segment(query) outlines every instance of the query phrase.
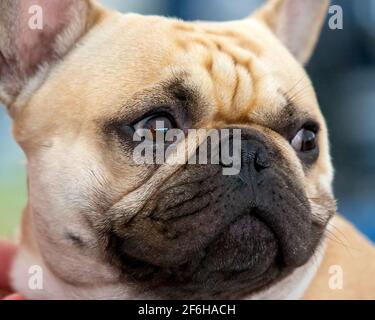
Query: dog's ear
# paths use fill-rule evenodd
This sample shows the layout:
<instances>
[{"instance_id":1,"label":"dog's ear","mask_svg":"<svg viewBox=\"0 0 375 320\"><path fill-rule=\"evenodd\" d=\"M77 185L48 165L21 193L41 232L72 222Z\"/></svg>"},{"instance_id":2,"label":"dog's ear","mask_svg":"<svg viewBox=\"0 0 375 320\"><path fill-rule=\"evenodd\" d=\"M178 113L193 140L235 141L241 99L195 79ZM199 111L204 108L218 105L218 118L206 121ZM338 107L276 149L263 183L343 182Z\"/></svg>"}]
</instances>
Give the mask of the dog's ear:
<instances>
[{"instance_id":1,"label":"dog's ear","mask_svg":"<svg viewBox=\"0 0 375 320\"><path fill-rule=\"evenodd\" d=\"M254 13L252 17L256 18L266 24L277 36L301 64L306 64L312 54L319 36L323 23L328 12L329 0L269 0L263 7Z\"/></svg>"},{"instance_id":2,"label":"dog's ear","mask_svg":"<svg viewBox=\"0 0 375 320\"><path fill-rule=\"evenodd\" d=\"M10 108L16 99L31 79L45 71L69 51L77 41L99 18L99 8L89 0L0 0L0 101Z\"/></svg>"}]
</instances>

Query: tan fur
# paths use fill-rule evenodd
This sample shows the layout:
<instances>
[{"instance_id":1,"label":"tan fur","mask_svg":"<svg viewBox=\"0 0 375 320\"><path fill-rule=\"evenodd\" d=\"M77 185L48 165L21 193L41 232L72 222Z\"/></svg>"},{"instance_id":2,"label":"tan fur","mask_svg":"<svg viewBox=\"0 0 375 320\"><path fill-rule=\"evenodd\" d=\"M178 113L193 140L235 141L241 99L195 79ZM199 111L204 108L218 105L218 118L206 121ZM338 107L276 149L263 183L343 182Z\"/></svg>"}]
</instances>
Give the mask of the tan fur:
<instances>
[{"instance_id":1,"label":"tan fur","mask_svg":"<svg viewBox=\"0 0 375 320\"><path fill-rule=\"evenodd\" d=\"M334 226L328 236L327 247L323 262L317 274L304 298L310 300L332 300L375 299L375 282L373 278L375 273L375 251L373 245L366 239L349 223L342 218L336 217L332 223ZM343 274L343 289L333 290L329 287L330 279L333 275L330 271L331 266L338 266L342 268Z\"/></svg>"},{"instance_id":2,"label":"tan fur","mask_svg":"<svg viewBox=\"0 0 375 320\"><path fill-rule=\"evenodd\" d=\"M14 135L27 155L30 189L29 204L23 221L21 251L13 271L15 287L31 298L138 298L127 285L118 285L118 279L111 268L103 263L96 244L97 240L80 214L87 209L87 201L93 199L96 189L105 194L112 207L105 214L110 214L125 204L134 206L134 213L142 209L137 200L153 194L174 172L164 166L151 178L145 168L131 166L124 155L117 148L103 140L98 131L99 125L126 112L134 112L139 96L145 101L150 100L150 92L157 92L162 84L179 76L188 85L198 90L204 107L199 124L200 128L220 128L229 125L252 125L274 141L282 155L291 163L311 202L314 222L325 224L334 209L330 201L333 172L330 160L326 126L311 83L302 67L267 25L271 18L260 12L250 19L223 23L187 22L159 17L146 17L132 14L122 15L91 4L90 14L93 25L63 59L54 63L33 90L13 103ZM277 116L288 99L321 124L321 133L319 137L320 157L307 176L297 156L285 139L268 128L269 120ZM363 276L351 260L343 257L341 247L329 243L326 259L306 298L330 298L324 289L326 263L336 263L335 256L339 254L337 264L344 263L348 271L348 285ZM45 265L51 285L43 293L30 291L24 286L29 263ZM92 247L84 253L74 250L64 237L65 227L78 232ZM353 298L372 297L371 287L357 280ZM307 59L314 44L321 24L317 21L314 35L301 51L302 60ZM69 34L59 39L58 48L69 45ZM104 218L101 212L92 212L92 224ZM363 244L364 250L374 251ZM115 292L115 297L106 295Z\"/></svg>"}]
</instances>

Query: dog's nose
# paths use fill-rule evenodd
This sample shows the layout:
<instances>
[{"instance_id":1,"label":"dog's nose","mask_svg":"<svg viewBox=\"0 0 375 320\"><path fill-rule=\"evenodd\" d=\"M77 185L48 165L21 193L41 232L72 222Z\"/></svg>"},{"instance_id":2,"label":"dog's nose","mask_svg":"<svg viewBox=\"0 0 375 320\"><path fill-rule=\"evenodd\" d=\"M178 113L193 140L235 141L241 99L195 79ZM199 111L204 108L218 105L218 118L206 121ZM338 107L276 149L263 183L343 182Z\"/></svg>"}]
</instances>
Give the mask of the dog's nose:
<instances>
[{"instance_id":1,"label":"dog's nose","mask_svg":"<svg viewBox=\"0 0 375 320\"><path fill-rule=\"evenodd\" d=\"M252 170L254 170L258 173L270 167L271 164L269 158L268 152L266 148L262 143L255 140L250 139L246 139L242 141L241 159L244 167L248 167L250 166Z\"/></svg>"},{"instance_id":2,"label":"dog's nose","mask_svg":"<svg viewBox=\"0 0 375 320\"><path fill-rule=\"evenodd\" d=\"M267 170L271 168L271 162L269 152L266 147L261 141L252 138L248 138L244 137L242 141L241 146L241 169L239 174L242 181L249 185L256 184L262 179Z\"/></svg>"}]
</instances>

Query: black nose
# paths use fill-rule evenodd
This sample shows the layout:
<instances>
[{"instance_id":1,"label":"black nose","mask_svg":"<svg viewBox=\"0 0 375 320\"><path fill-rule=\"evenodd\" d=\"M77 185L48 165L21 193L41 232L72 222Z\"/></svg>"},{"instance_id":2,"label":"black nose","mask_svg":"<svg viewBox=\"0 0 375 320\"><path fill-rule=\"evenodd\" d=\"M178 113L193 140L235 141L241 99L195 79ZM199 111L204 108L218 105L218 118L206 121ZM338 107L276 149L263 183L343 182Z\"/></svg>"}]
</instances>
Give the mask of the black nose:
<instances>
[{"instance_id":1,"label":"black nose","mask_svg":"<svg viewBox=\"0 0 375 320\"><path fill-rule=\"evenodd\" d=\"M271 162L269 152L267 148L263 142L253 138L249 138L243 137L241 145L241 165L240 176L242 181L249 185L253 184L257 184L264 176L271 167Z\"/></svg>"},{"instance_id":2,"label":"black nose","mask_svg":"<svg viewBox=\"0 0 375 320\"><path fill-rule=\"evenodd\" d=\"M241 152L242 158L242 162L244 167L250 167L258 173L270 167L271 165L267 149L262 142L254 140L247 139L242 141L242 148Z\"/></svg>"}]
</instances>

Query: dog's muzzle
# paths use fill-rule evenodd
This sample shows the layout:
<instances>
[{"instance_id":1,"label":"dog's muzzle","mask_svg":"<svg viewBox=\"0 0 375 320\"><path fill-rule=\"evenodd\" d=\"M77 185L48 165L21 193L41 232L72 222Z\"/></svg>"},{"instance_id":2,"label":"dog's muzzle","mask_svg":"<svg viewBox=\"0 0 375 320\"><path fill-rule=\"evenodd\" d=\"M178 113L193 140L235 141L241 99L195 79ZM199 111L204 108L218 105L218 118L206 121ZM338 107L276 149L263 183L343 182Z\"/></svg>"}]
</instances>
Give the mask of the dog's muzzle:
<instances>
[{"instance_id":1,"label":"dog's muzzle","mask_svg":"<svg viewBox=\"0 0 375 320\"><path fill-rule=\"evenodd\" d=\"M108 251L125 276L137 283L142 283L152 290L163 290L174 287L172 297L180 297L193 292L202 297L220 296L224 292L254 290L268 284L282 273L305 264L312 255L319 240L321 232L312 222L310 205L304 190L290 165L277 150L276 146L263 135L254 131L249 131L242 139L242 165L240 174L233 176L223 176L221 165L188 165L160 189L154 199L145 200L144 211L129 221L114 221L112 231L109 237ZM171 291L166 290L168 297Z\"/></svg>"}]
</instances>

